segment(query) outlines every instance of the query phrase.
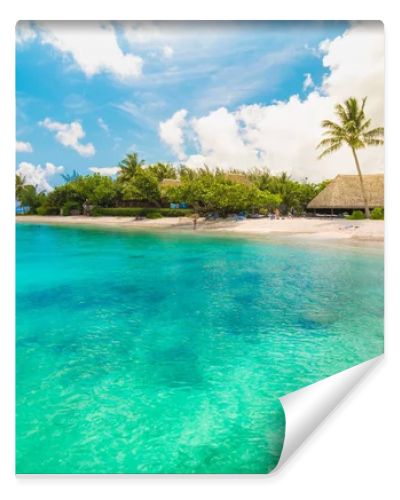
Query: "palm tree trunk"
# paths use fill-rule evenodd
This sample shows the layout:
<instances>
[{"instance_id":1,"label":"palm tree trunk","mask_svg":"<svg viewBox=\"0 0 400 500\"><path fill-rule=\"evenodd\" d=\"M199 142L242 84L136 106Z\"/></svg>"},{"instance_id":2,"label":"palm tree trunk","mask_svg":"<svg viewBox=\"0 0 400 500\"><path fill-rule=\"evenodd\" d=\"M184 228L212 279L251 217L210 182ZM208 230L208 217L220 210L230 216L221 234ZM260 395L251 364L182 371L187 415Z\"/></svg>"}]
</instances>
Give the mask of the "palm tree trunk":
<instances>
[{"instance_id":1,"label":"palm tree trunk","mask_svg":"<svg viewBox=\"0 0 400 500\"><path fill-rule=\"evenodd\" d=\"M355 149L352 148L352 150L353 156L355 161L358 174L360 181L361 190L364 203L365 210L365 214L366 218L370 219L370 212L369 207L364 185L363 178L360 166L357 155Z\"/></svg>"}]
</instances>

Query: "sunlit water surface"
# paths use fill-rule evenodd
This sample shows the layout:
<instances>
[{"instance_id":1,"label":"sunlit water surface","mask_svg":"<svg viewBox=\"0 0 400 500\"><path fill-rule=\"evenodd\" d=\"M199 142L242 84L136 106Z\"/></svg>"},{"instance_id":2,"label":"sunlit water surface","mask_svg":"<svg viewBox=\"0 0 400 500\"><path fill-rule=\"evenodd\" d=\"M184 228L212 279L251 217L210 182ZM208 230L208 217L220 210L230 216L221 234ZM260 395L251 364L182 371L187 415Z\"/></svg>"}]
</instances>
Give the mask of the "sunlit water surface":
<instances>
[{"instance_id":1,"label":"sunlit water surface","mask_svg":"<svg viewBox=\"0 0 400 500\"><path fill-rule=\"evenodd\" d=\"M284 435L284 415L277 397L380 354L383 349L383 253L359 250L322 248L238 239L150 233L132 233L23 224L17 226L17 473L264 473L272 469L279 458Z\"/></svg>"}]
</instances>

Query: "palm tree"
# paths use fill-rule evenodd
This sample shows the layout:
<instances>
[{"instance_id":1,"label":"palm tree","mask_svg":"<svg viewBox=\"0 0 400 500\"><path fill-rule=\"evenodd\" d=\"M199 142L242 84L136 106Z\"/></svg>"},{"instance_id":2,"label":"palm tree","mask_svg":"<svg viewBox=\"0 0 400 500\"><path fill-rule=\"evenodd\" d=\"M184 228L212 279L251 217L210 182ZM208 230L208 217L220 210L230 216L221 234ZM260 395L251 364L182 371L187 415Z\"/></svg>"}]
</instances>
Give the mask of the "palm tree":
<instances>
[{"instance_id":1,"label":"palm tree","mask_svg":"<svg viewBox=\"0 0 400 500\"><path fill-rule=\"evenodd\" d=\"M78 171L74 169L72 173L72 174L67 173L65 174L61 174L61 176L64 180L67 183L72 182L80 177L80 175Z\"/></svg>"},{"instance_id":2,"label":"palm tree","mask_svg":"<svg viewBox=\"0 0 400 500\"><path fill-rule=\"evenodd\" d=\"M136 152L132 153L128 153L124 159L120 162L118 166L120 167L119 177L121 181L127 181L131 179L136 174L137 170L145 164L144 160L139 160L138 154Z\"/></svg>"},{"instance_id":3,"label":"palm tree","mask_svg":"<svg viewBox=\"0 0 400 500\"><path fill-rule=\"evenodd\" d=\"M23 191L25 184L25 180L23 176L18 174L16 174L16 183L15 187L16 191L15 192L16 198L19 202L20 201L20 197Z\"/></svg>"},{"instance_id":4,"label":"palm tree","mask_svg":"<svg viewBox=\"0 0 400 500\"><path fill-rule=\"evenodd\" d=\"M317 148L325 148L318 158L321 158L340 149L345 143L349 146L352 152L354 158L359 179L364 203L366 217L370 218L370 213L360 165L356 151L371 145L377 146L383 145L384 127L379 127L370 129L371 119L366 118L364 109L367 97L363 98L360 106L356 98L352 97L345 101L344 105L338 104L335 108L335 113L338 117L340 123L338 124L329 120L324 120L321 125L325 130L324 134L325 138L318 144Z\"/></svg>"}]
</instances>

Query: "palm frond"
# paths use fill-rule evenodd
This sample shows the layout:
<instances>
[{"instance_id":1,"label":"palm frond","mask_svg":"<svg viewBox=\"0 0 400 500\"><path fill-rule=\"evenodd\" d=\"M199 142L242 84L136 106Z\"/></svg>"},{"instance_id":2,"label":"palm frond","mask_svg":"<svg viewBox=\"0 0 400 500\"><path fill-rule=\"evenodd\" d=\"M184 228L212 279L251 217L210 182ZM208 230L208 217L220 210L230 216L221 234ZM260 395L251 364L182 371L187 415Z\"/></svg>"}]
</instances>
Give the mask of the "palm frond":
<instances>
[{"instance_id":1,"label":"palm frond","mask_svg":"<svg viewBox=\"0 0 400 500\"><path fill-rule=\"evenodd\" d=\"M384 145L384 140L380 139L370 138L366 138L364 142L368 145L378 146L380 145Z\"/></svg>"},{"instance_id":2,"label":"palm frond","mask_svg":"<svg viewBox=\"0 0 400 500\"><path fill-rule=\"evenodd\" d=\"M348 118L351 119L358 115L358 104L357 100L353 97L349 97L345 102L345 106L347 113Z\"/></svg>"},{"instance_id":3,"label":"palm frond","mask_svg":"<svg viewBox=\"0 0 400 500\"><path fill-rule=\"evenodd\" d=\"M367 129L368 129L371 123L371 119L369 119L365 120L361 125L360 124L359 131L362 132Z\"/></svg>"},{"instance_id":4,"label":"palm frond","mask_svg":"<svg viewBox=\"0 0 400 500\"><path fill-rule=\"evenodd\" d=\"M340 120L344 125L349 119L349 117L344 107L340 104L338 104L337 106L336 104L335 111L336 115L340 118Z\"/></svg>"},{"instance_id":5,"label":"palm frond","mask_svg":"<svg viewBox=\"0 0 400 500\"><path fill-rule=\"evenodd\" d=\"M328 129L328 130L323 133L327 134L331 132L331 131L335 131L339 133L341 133L344 131L343 127L342 127L338 124L329 120L324 120L321 124L323 128Z\"/></svg>"},{"instance_id":6,"label":"palm frond","mask_svg":"<svg viewBox=\"0 0 400 500\"><path fill-rule=\"evenodd\" d=\"M331 147L332 146L341 143L341 139L335 138L326 138L320 141L321 142L317 145L317 149L327 146Z\"/></svg>"},{"instance_id":7,"label":"palm frond","mask_svg":"<svg viewBox=\"0 0 400 500\"><path fill-rule=\"evenodd\" d=\"M363 134L364 138L376 138L383 137L384 135L384 128L382 127L378 127L374 129L368 131Z\"/></svg>"},{"instance_id":8,"label":"palm frond","mask_svg":"<svg viewBox=\"0 0 400 500\"><path fill-rule=\"evenodd\" d=\"M364 111L365 105L367 100L367 96L365 96L362 100L361 111L365 112Z\"/></svg>"},{"instance_id":9,"label":"palm frond","mask_svg":"<svg viewBox=\"0 0 400 500\"><path fill-rule=\"evenodd\" d=\"M340 149L341 148L343 143L341 142L339 142L329 147L321 153L318 157L318 159L320 159Z\"/></svg>"},{"instance_id":10,"label":"palm frond","mask_svg":"<svg viewBox=\"0 0 400 500\"><path fill-rule=\"evenodd\" d=\"M351 143L350 142L351 147L357 150L358 149L362 149L366 147L366 144L361 138L357 137L355 139L354 137Z\"/></svg>"}]
</instances>

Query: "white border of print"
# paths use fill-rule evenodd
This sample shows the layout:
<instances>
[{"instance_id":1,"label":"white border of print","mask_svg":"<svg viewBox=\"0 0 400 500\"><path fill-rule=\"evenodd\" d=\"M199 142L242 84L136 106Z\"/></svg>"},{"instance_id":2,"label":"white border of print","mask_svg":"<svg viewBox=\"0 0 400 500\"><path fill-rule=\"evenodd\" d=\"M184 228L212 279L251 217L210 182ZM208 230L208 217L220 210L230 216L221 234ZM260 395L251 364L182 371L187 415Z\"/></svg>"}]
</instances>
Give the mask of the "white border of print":
<instances>
[{"instance_id":1,"label":"white border of print","mask_svg":"<svg viewBox=\"0 0 400 500\"><path fill-rule=\"evenodd\" d=\"M398 393L399 363L398 292L400 258L398 187L400 183L400 167L396 120L399 110L399 68L397 62L400 33L395 9L386 2L334 2L330 4L316 0L265 2L250 0L236 4L204 0L200 2L183 2L178 0L137 2L118 0L111 2L85 2L73 0L64 3L47 0L15 0L4 4L0 18L1 76L0 108L2 113L0 140L0 228L1 232L0 257L1 308L0 389L1 426L0 479L1 496L8 500L27 498L34 500L82 498L89 496L98 500L114 497L121 499L130 498L229 498L274 499L295 498L306 499L397 498L400 492L398 477L399 409L395 410L395 397ZM387 113L386 130L386 354L384 362L379 365L321 426L288 464L277 473L269 476L151 476L15 477L14 472L14 183L15 143L15 62L14 26L18 19L125 19L375 19L384 20L387 52L386 65Z\"/></svg>"}]
</instances>

